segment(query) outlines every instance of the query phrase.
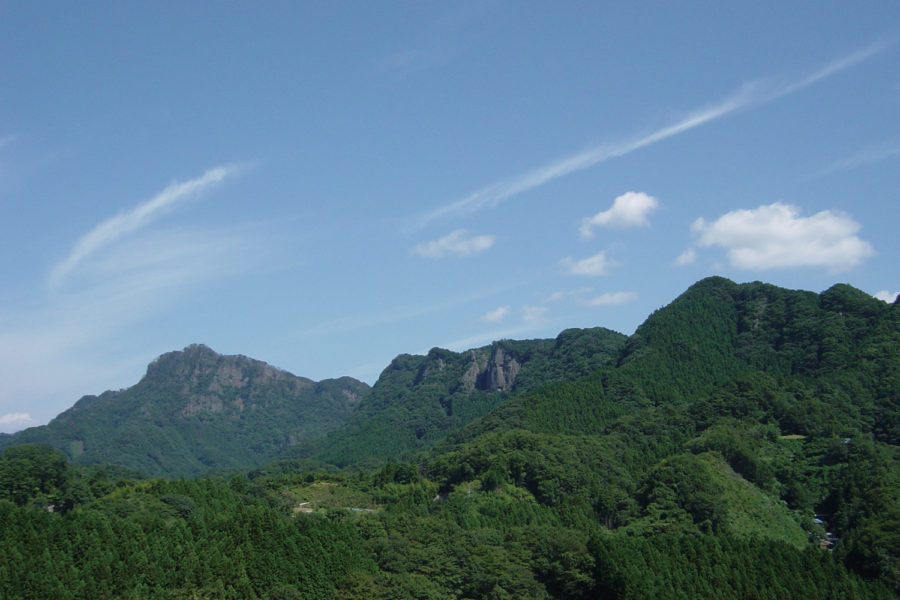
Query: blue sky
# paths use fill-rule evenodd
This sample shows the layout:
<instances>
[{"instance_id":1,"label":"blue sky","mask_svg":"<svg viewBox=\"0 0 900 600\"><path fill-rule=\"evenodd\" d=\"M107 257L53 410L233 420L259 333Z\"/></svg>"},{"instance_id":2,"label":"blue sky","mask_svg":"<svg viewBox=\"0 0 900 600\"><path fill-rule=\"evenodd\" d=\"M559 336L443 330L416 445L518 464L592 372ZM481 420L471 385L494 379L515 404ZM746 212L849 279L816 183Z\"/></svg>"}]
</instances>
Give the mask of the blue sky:
<instances>
[{"instance_id":1,"label":"blue sky","mask_svg":"<svg viewBox=\"0 0 900 600\"><path fill-rule=\"evenodd\" d=\"M842 281L889 300L900 290L897 235L900 212L900 4L891 2L566 3L497 2L161 3L1 3L0 17L0 432L44 423L83 396L133 385L156 355L199 341L227 354L245 354L312 379L350 375L371 382L398 353L423 353L435 345L460 350L503 338L552 337L567 327L604 326L627 334L692 283L708 274L818 291Z\"/></svg>"}]
</instances>

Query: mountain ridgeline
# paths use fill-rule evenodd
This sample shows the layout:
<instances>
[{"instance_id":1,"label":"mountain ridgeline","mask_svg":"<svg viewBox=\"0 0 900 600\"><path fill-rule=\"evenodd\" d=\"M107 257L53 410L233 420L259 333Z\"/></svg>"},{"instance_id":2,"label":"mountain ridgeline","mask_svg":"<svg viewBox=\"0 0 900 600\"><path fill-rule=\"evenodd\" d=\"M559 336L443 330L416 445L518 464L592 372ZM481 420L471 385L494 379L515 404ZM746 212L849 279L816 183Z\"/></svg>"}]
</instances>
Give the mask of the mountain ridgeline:
<instances>
[{"instance_id":1,"label":"mountain ridgeline","mask_svg":"<svg viewBox=\"0 0 900 600\"><path fill-rule=\"evenodd\" d=\"M626 339L623 335L603 328L565 330L555 339L515 341L503 340L487 346L459 353L435 347L425 356L399 355L383 372L369 394L360 404L347 424L320 440L310 440L291 449L287 455L311 458L342 467L375 466L388 459L409 459L415 452L428 448L448 435L491 411L507 399L552 382L581 378L614 359Z\"/></svg>"},{"instance_id":2,"label":"mountain ridgeline","mask_svg":"<svg viewBox=\"0 0 900 600\"><path fill-rule=\"evenodd\" d=\"M310 437L318 437L342 425L369 390L368 385L348 377L317 382L297 376L244 356L222 356L203 345L192 345L183 350L164 354L148 366L146 374L136 385L121 391L108 391L98 396L86 396L45 426L27 429L1 441L0 446L24 443L45 443L61 450L75 461L84 464L113 464L155 475L173 476L197 474L216 469L245 469L264 464L290 446Z\"/></svg>"},{"instance_id":3,"label":"mountain ridgeline","mask_svg":"<svg viewBox=\"0 0 900 600\"><path fill-rule=\"evenodd\" d=\"M900 593L900 303L885 303L844 284L819 294L714 277L703 279L651 316L629 337L601 328L563 331L555 340L504 341L459 353L435 348L424 356L402 355L393 360L372 388L348 378L315 383L243 357L222 357L199 345L161 356L134 388L85 398L47 425L0 439L0 512L0 598L300 598L571 599L718 598L889 599ZM198 473L211 467L263 466L228 478L143 480L109 467L74 465L50 446L18 445L31 440L51 444L79 463L113 463L158 474Z\"/></svg>"}]
</instances>

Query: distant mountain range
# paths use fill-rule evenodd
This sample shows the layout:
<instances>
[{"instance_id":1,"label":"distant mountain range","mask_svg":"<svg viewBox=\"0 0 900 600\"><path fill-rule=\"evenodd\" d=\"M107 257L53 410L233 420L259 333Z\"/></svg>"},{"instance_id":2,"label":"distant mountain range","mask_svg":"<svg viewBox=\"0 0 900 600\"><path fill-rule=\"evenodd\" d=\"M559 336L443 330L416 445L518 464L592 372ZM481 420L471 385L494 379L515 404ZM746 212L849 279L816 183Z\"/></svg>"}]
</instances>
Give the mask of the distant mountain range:
<instances>
[{"instance_id":1,"label":"distant mountain range","mask_svg":"<svg viewBox=\"0 0 900 600\"><path fill-rule=\"evenodd\" d=\"M0 518L14 561L0 585L16 576L10 598L36 588L28 576L38 557L55 590L71 589L59 583L83 567L80 550L60 550L60 539L77 548L93 538L95 548L127 548L118 564L142 564L154 543L153 564L166 565L196 537L182 578L166 584L180 596L224 597L220 574L239 545L230 581L256 597L308 597L291 588L311 575L286 575L321 558L323 577L339 562L357 574L331 583L343 598L670 598L896 598L900 585L900 303L887 304L843 283L817 293L711 277L698 282L626 336L602 328L565 330L553 340L502 340L460 353L436 348L424 356L400 355L387 366L373 387L349 378L312 382L242 356L222 356L201 345L163 355L149 366L145 377L130 389L85 397L48 424L0 439ZM53 449L23 442L41 442L59 448L77 463L109 463L168 477L228 469L236 477L166 481L124 481L113 468L72 467ZM122 597L140 584L119 581L125 567L108 573L96 590L120 584ZM111 561L98 549L88 582ZM24 518L41 521L42 527L19 527ZM278 534L260 536L261 527L277 527ZM307 527L321 528L319 537L309 537ZM289 588L273 588L280 577ZM57 527L72 527L67 538Z\"/></svg>"},{"instance_id":2,"label":"distant mountain range","mask_svg":"<svg viewBox=\"0 0 900 600\"><path fill-rule=\"evenodd\" d=\"M896 346L897 309L847 285L836 285L822 294L784 289L761 283L739 284L715 276L696 283L669 305L653 313L630 337L602 328L565 330L555 340L503 340L461 353L435 348L425 356L400 355L391 362L372 388L349 377L313 382L243 356L222 356L199 344L155 359L140 382L126 390L85 397L48 424L0 438L0 446L39 441L60 449L76 462L117 464L156 475L190 475L214 469L252 468L281 455L338 466L374 466L388 459L399 460L446 440L469 438L490 429L520 427L564 433L602 428L609 420L647 407L690 403L749 373L796 380L797 385L833 384L830 403L817 403L815 416L795 405L784 407L783 422L798 432L852 422L895 444L900 430Z\"/></svg>"}]
</instances>

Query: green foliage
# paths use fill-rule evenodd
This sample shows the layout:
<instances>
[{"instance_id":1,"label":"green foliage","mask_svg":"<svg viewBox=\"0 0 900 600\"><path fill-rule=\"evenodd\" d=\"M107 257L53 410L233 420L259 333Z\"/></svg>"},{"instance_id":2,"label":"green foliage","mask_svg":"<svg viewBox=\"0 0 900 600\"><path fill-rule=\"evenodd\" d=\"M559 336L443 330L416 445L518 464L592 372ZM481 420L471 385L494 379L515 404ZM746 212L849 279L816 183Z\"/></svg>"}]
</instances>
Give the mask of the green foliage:
<instances>
[{"instance_id":1,"label":"green foliage","mask_svg":"<svg viewBox=\"0 0 900 600\"><path fill-rule=\"evenodd\" d=\"M172 481L141 478L120 470L74 467L49 447L8 448L0 458L0 598L368 598L372 599L801 598L894 598L900 591L900 464L897 447L900 352L900 304L887 305L843 284L819 294L712 278L698 282L670 305L656 312L627 340L603 330L567 330L555 340L505 341L461 354L435 348L426 356L397 356L343 429L261 468L234 476ZM202 351L193 367L164 362L151 368L164 381L189 381L195 391L223 384L222 374ZM108 416L132 437L119 441L124 452L152 443L167 451L182 444L172 431L140 427L113 411ZM192 456L218 462L231 455L225 446L211 444ZM114 397L85 399L75 408L86 413L113 403ZM213 417L197 415L196 438L205 439L199 422Z\"/></svg>"}]
</instances>

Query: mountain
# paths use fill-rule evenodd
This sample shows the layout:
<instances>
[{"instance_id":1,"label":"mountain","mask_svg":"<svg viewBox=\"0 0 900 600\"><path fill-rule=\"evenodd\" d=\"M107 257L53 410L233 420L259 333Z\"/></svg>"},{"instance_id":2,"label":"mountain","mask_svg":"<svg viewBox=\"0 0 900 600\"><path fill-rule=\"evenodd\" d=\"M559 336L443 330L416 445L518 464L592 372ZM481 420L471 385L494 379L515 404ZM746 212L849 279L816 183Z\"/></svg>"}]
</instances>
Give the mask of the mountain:
<instances>
[{"instance_id":1,"label":"mountain","mask_svg":"<svg viewBox=\"0 0 900 600\"><path fill-rule=\"evenodd\" d=\"M668 305L651 314L623 344L615 360L581 379L558 382L513 398L454 436L459 442L487 431L520 428L553 433L598 433L621 415L651 407L692 407L697 412L743 416L754 410L764 412L789 434L839 434L861 431L894 445L900 443L900 306L887 304L845 284L836 285L822 293L790 290L759 282L738 284L718 276L699 281Z\"/></svg>"},{"instance_id":2,"label":"mountain","mask_svg":"<svg viewBox=\"0 0 900 600\"><path fill-rule=\"evenodd\" d=\"M323 438L300 441L277 460L241 476L146 481L120 471L69 465L59 452L37 444L9 447L0 456L0 591L1 597L394 598L518 598L538 600L600 598L805 598L889 599L900 595L900 449L896 428L900 389L900 304L885 304L847 285L836 285L820 294L708 277L653 314L628 338L602 329L568 330L554 340L503 341L462 353L434 349L425 356L398 355L346 421ZM198 369L180 358L152 377L208 397L213 386L237 385L228 368ZM330 471L310 472L311 460L331 462ZM235 396L221 397L220 414L232 409ZM239 394L250 397L255 379L248 377ZM192 410L216 404L195 399Z\"/></svg>"},{"instance_id":3,"label":"mountain","mask_svg":"<svg viewBox=\"0 0 900 600\"><path fill-rule=\"evenodd\" d=\"M223 356L202 345L192 345L181 351L166 353L149 365L145 376L133 387L83 398L45 426L31 428L0 440L0 446L27 443L45 443L61 450L81 464L115 464L154 475L191 475L214 469L250 468L266 463L286 448L311 437L318 437L342 425L363 397L369 393L369 385L347 377L314 382L244 356Z\"/></svg>"},{"instance_id":4,"label":"mountain","mask_svg":"<svg viewBox=\"0 0 900 600\"><path fill-rule=\"evenodd\" d=\"M405 354L396 357L382 373L367 397L363 399L347 423L321 440L311 440L290 450L289 455L310 458L342 467L376 465L386 459L405 458L420 450L428 448L448 435L492 410L509 398L555 381L577 379L595 370L616 357L625 339L625 335L600 327L565 330L554 339L526 340L502 340L483 347L460 352L434 348L426 356Z\"/></svg>"}]
</instances>

